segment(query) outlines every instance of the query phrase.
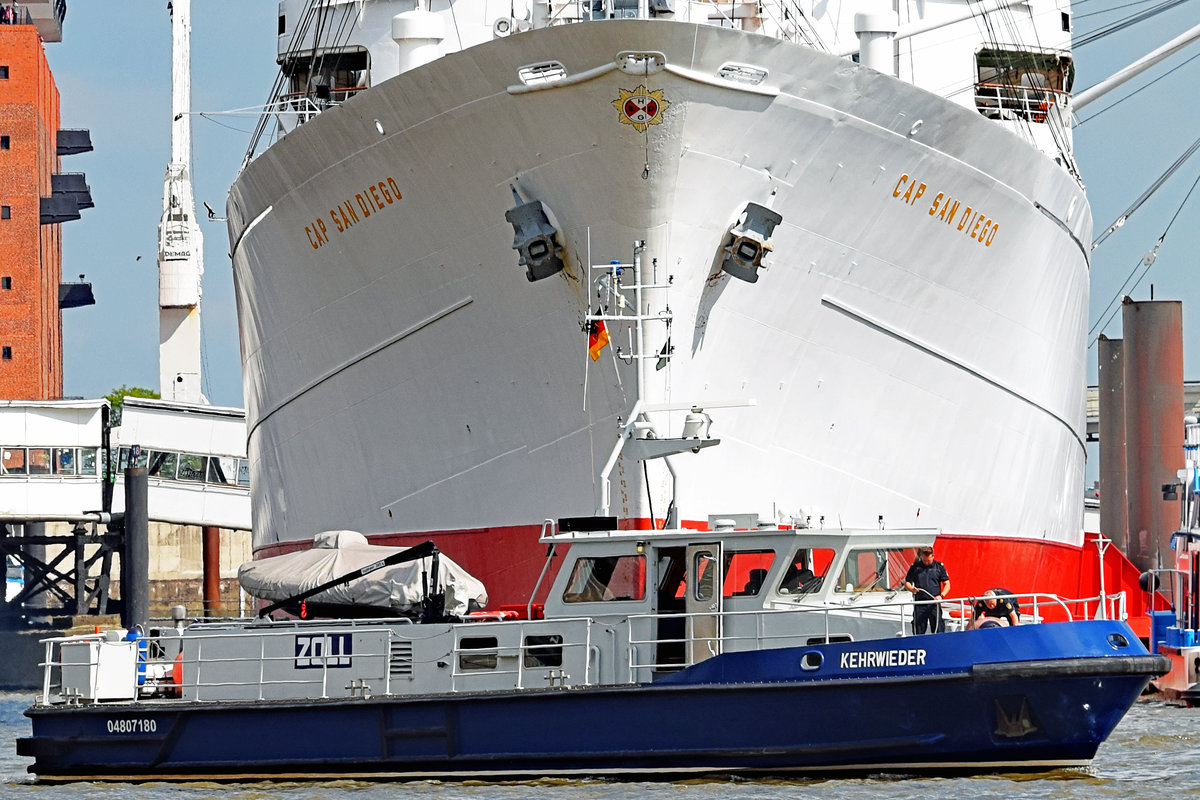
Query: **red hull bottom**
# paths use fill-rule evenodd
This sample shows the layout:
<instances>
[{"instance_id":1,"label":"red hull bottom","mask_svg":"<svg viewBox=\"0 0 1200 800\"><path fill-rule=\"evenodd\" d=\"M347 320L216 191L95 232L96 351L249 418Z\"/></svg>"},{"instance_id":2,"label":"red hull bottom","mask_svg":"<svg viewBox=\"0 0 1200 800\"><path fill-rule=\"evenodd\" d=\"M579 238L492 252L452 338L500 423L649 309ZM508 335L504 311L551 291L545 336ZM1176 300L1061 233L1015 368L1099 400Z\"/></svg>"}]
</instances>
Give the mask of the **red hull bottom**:
<instances>
[{"instance_id":1,"label":"red hull bottom","mask_svg":"<svg viewBox=\"0 0 1200 800\"><path fill-rule=\"evenodd\" d=\"M1036 591L1071 598L1097 597L1101 590L1101 564L1094 534L1087 534L1083 547L1030 539L948 534L940 536L935 544L936 558L945 564L951 579L950 597L973 597L992 587L1003 587L1018 594ZM547 547L539 542L540 524L447 531L379 534L368 537L373 544L404 547L432 539L442 552L484 583L489 595L488 609L543 601L556 572L564 561L565 549L559 549L547 570L546 565ZM1150 629L1146 595L1138 585L1139 570L1115 546L1108 548L1103 561L1104 591L1108 596L1125 591L1129 623L1139 636L1148 640ZM255 557L262 558L307 548L308 542L286 542L257 549ZM546 572L534 597L530 596L544 568ZM625 523L621 527L642 527Z\"/></svg>"}]
</instances>

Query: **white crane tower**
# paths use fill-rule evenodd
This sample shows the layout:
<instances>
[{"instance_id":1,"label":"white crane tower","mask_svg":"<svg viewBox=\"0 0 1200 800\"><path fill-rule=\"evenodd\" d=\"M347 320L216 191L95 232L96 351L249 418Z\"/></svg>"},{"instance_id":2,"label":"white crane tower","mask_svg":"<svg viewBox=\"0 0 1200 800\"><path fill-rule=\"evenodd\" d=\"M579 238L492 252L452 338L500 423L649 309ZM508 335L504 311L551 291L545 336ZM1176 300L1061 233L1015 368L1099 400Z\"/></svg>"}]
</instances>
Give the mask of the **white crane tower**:
<instances>
[{"instance_id":1,"label":"white crane tower","mask_svg":"<svg viewBox=\"0 0 1200 800\"><path fill-rule=\"evenodd\" d=\"M160 390L161 398L193 403L207 403L201 391L201 330L200 305L203 256L202 236L196 218L191 173L190 78L190 0L172 0L168 5L172 23L172 117L171 158L164 181L163 208L159 228Z\"/></svg>"}]
</instances>

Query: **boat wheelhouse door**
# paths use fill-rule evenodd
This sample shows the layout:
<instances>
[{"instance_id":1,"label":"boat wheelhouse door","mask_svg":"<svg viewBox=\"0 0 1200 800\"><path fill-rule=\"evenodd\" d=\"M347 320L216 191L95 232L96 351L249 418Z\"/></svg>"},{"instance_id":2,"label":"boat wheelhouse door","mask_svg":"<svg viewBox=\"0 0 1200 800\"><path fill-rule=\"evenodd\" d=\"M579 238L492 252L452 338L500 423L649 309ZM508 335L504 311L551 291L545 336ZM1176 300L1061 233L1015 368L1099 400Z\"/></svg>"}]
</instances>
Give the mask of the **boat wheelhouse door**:
<instances>
[{"instance_id":1,"label":"boat wheelhouse door","mask_svg":"<svg viewBox=\"0 0 1200 800\"><path fill-rule=\"evenodd\" d=\"M687 570L685 602L687 641L689 663L695 664L721 653L721 599L723 593L721 567L722 561L721 544L715 543L695 544L687 546Z\"/></svg>"}]
</instances>

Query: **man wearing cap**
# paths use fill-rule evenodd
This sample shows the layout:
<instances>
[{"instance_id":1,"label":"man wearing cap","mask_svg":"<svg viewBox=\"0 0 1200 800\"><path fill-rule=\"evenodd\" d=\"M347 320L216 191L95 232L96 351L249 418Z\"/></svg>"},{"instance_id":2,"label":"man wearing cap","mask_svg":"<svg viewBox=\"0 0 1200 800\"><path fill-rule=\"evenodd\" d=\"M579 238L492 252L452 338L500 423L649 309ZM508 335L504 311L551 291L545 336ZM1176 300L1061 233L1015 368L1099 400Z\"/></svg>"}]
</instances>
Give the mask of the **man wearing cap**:
<instances>
[{"instance_id":1,"label":"man wearing cap","mask_svg":"<svg viewBox=\"0 0 1200 800\"><path fill-rule=\"evenodd\" d=\"M1001 620L1011 626L1019 625L1019 608L1015 599L1005 588L988 589L979 600L973 606L974 615L970 627L974 629L984 627L993 627L1002 624L996 620Z\"/></svg>"},{"instance_id":2,"label":"man wearing cap","mask_svg":"<svg viewBox=\"0 0 1200 800\"><path fill-rule=\"evenodd\" d=\"M918 549L918 558L910 567L905 577L904 587L912 593L915 601L942 601L948 592L950 585L948 573L942 562L935 561L933 547L924 546ZM927 602L914 608L913 631L916 636L927 632L936 633L942 631L942 620L940 604Z\"/></svg>"}]
</instances>

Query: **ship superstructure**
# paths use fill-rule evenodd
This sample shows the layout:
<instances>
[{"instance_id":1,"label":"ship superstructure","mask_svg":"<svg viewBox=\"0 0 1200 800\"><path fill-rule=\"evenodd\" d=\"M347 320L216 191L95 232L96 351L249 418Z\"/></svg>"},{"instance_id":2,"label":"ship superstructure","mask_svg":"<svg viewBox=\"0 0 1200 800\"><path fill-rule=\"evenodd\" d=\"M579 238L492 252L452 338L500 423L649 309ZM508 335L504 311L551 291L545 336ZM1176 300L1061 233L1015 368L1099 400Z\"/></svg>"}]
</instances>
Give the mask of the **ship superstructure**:
<instances>
[{"instance_id":1,"label":"ship superstructure","mask_svg":"<svg viewBox=\"0 0 1200 800\"><path fill-rule=\"evenodd\" d=\"M610 481L611 512L627 527L769 521L798 528L934 526L962 589L1060 579L1076 595L1097 555L1084 545L1079 498L1084 466L1084 347L1091 217L1069 147L1070 11L1060 4L930 3L901 10L805 3L642 3L481 4L281 3L281 94L263 128L275 141L247 165L230 193L228 216L241 328L257 548L264 555L300 547L322 529L352 528L394 543L427 536L484 581L492 598L515 601L542 564L536 534L544 517L599 511L602 474ZM645 463L608 457L616 437L680 436L690 416L721 442L721 459L687 453ZM643 370L645 408L626 420L636 369ZM662 316L664 324L638 326L630 317ZM639 282L617 273L637 263Z\"/></svg>"}]
</instances>

